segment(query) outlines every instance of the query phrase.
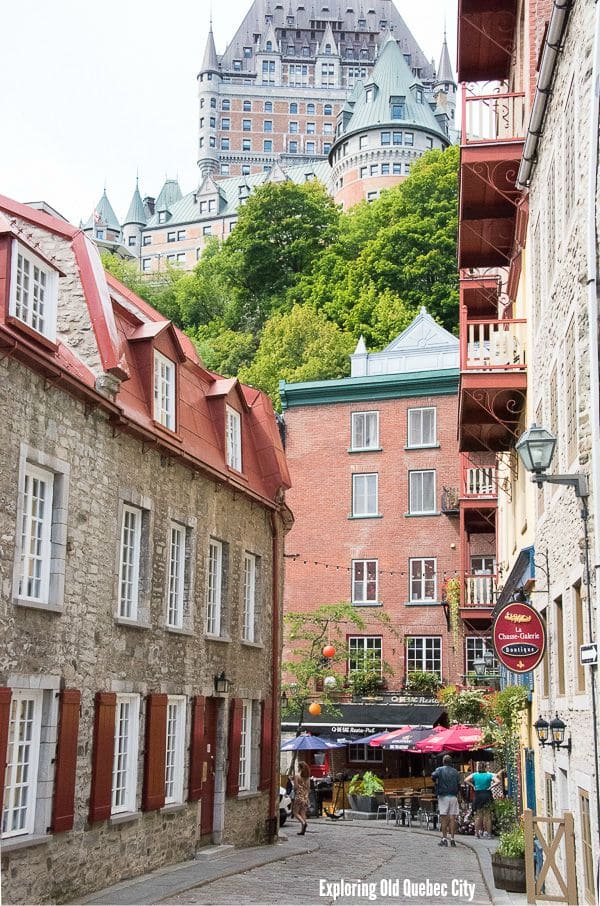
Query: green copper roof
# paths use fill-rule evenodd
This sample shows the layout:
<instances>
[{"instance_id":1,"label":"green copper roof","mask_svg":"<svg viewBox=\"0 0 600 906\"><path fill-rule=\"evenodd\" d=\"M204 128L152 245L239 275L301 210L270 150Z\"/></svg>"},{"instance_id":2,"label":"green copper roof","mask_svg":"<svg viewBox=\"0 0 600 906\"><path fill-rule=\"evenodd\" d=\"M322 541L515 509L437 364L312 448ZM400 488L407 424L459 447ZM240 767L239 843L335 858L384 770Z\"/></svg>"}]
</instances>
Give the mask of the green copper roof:
<instances>
[{"instance_id":1,"label":"green copper roof","mask_svg":"<svg viewBox=\"0 0 600 906\"><path fill-rule=\"evenodd\" d=\"M84 225L83 229L90 229L98 225L105 226L113 231L120 232L121 227L104 189L103 194L92 213Z\"/></svg>"},{"instance_id":2,"label":"green copper roof","mask_svg":"<svg viewBox=\"0 0 600 906\"><path fill-rule=\"evenodd\" d=\"M181 191L178 181L175 179L167 179L165 182L157 199L155 208L156 212L168 210L183 197Z\"/></svg>"},{"instance_id":3,"label":"green copper roof","mask_svg":"<svg viewBox=\"0 0 600 906\"><path fill-rule=\"evenodd\" d=\"M279 387L283 410L296 407L339 403L428 396L457 395L459 383L459 369L448 369L434 371L364 376L344 379L298 383L288 383L280 380Z\"/></svg>"},{"instance_id":4,"label":"green copper roof","mask_svg":"<svg viewBox=\"0 0 600 906\"><path fill-rule=\"evenodd\" d=\"M448 137L441 129L429 105L421 82L413 74L393 36L389 34L384 44L372 74L365 82L359 95L355 100L353 114L347 122L343 133L338 140L350 133L380 126L386 126L402 128L409 127L419 128L438 135L448 143ZM402 119L392 119L392 98L404 98L404 115ZM418 89L421 94L421 101L417 100Z\"/></svg>"},{"instance_id":5,"label":"green copper roof","mask_svg":"<svg viewBox=\"0 0 600 906\"><path fill-rule=\"evenodd\" d=\"M136 180L136 187L134 191L126 217L123 223L126 224L136 224L145 225L147 217L139 191L138 185Z\"/></svg>"},{"instance_id":6,"label":"green copper roof","mask_svg":"<svg viewBox=\"0 0 600 906\"><path fill-rule=\"evenodd\" d=\"M218 72L218 61L211 22L208 35L201 71L202 72Z\"/></svg>"}]
</instances>

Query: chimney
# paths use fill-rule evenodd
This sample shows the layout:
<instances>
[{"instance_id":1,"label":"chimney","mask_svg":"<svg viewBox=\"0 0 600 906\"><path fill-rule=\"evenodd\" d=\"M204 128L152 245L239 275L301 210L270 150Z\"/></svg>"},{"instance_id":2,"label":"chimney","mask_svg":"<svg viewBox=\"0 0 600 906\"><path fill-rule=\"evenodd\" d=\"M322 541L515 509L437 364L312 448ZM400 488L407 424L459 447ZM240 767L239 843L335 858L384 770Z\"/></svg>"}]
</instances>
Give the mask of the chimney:
<instances>
[{"instance_id":1,"label":"chimney","mask_svg":"<svg viewBox=\"0 0 600 906\"><path fill-rule=\"evenodd\" d=\"M150 216L153 216L155 212L155 198L150 196L146 196L143 201L144 208L148 210Z\"/></svg>"}]
</instances>

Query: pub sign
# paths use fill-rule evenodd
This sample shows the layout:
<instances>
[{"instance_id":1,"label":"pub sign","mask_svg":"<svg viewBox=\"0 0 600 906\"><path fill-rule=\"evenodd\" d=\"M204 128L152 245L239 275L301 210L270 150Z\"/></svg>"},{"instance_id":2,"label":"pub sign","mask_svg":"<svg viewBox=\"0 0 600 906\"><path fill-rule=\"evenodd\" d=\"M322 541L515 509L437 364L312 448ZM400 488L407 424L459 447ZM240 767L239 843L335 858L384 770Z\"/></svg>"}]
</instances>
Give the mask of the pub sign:
<instances>
[{"instance_id":1,"label":"pub sign","mask_svg":"<svg viewBox=\"0 0 600 906\"><path fill-rule=\"evenodd\" d=\"M537 611L526 603L514 602L504 606L498 613L493 623L492 638L497 658L507 669L515 673L526 673L538 666L544 655L546 643L546 629L545 622Z\"/></svg>"}]
</instances>

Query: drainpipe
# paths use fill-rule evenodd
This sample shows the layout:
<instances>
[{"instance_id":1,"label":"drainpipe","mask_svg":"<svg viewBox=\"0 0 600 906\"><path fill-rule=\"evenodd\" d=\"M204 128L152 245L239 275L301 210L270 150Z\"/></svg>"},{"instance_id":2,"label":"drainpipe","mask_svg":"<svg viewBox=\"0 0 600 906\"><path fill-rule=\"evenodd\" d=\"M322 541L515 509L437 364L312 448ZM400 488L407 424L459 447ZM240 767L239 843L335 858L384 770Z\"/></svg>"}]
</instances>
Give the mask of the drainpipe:
<instances>
[{"instance_id":1,"label":"drainpipe","mask_svg":"<svg viewBox=\"0 0 600 906\"><path fill-rule=\"evenodd\" d=\"M279 749L280 727L280 665L281 653L280 634L281 630L280 611L281 602L280 597L280 576L281 517L280 513L271 511L272 547L272 667L271 671L272 709L271 752L271 781L269 791L269 807L268 818L272 821L277 821L279 801ZM269 842L276 843L276 833L270 836Z\"/></svg>"},{"instance_id":2,"label":"drainpipe","mask_svg":"<svg viewBox=\"0 0 600 906\"><path fill-rule=\"evenodd\" d=\"M591 441L590 483L593 490L593 519L595 552L594 563L596 598L596 640L600 639L600 611L598 590L600 555L600 408L598 322L598 282L596 216L596 195L598 172L598 143L600 84L600 4L597 0L596 5L591 90L587 222L586 239L587 261L587 302L589 349ZM598 677L598 665L589 668L592 691L594 738L597 827L600 838L600 789L596 692ZM592 604L591 587L588 586L589 641L593 641Z\"/></svg>"},{"instance_id":3,"label":"drainpipe","mask_svg":"<svg viewBox=\"0 0 600 906\"><path fill-rule=\"evenodd\" d=\"M527 135L517 179L517 187L521 189L528 187L536 161L537 146L541 135L548 100L550 93L557 61L562 45L562 40L571 8L574 0L554 0L552 12L543 48L535 95L530 118Z\"/></svg>"}]
</instances>

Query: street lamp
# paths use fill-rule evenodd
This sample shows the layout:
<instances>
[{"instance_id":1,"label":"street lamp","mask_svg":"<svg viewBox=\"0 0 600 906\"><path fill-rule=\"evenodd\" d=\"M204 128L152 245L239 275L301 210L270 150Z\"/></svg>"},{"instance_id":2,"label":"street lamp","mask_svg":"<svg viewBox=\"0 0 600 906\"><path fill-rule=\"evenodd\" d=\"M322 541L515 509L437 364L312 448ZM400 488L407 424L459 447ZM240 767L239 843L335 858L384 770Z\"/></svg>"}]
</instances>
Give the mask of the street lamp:
<instances>
[{"instance_id":1,"label":"street lamp","mask_svg":"<svg viewBox=\"0 0 600 906\"><path fill-rule=\"evenodd\" d=\"M486 668L486 663L484 657L479 657L473 660L473 668L478 679L485 676Z\"/></svg>"},{"instance_id":2,"label":"street lamp","mask_svg":"<svg viewBox=\"0 0 600 906\"><path fill-rule=\"evenodd\" d=\"M566 743L564 741L565 737L566 725L556 713L554 718L549 722L540 716L534 725L539 743L544 747L547 745L551 745L553 749L566 749L570 755L571 750L571 736Z\"/></svg>"},{"instance_id":3,"label":"street lamp","mask_svg":"<svg viewBox=\"0 0 600 906\"><path fill-rule=\"evenodd\" d=\"M486 671L490 671L494 668L495 664L495 659L494 652L486 647L486 649L483 656L485 665Z\"/></svg>"},{"instance_id":4,"label":"street lamp","mask_svg":"<svg viewBox=\"0 0 600 906\"><path fill-rule=\"evenodd\" d=\"M216 694L224 694L228 693L230 688L232 684L230 680L226 678L224 670L222 670L220 674L214 676L214 686Z\"/></svg>"},{"instance_id":5,"label":"street lamp","mask_svg":"<svg viewBox=\"0 0 600 906\"><path fill-rule=\"evenodd\" d=\"M550 466L556 445L556 438L548 430L533 423L530 428L523 433L515 445L516 450L526 470L533 473L533 481L541 488L543 483L569 485L574 487L576 496L580 498L587 497L589 493L587 476L581 473L549 475L545 472Z\"/></svg>"}]
</instances>

